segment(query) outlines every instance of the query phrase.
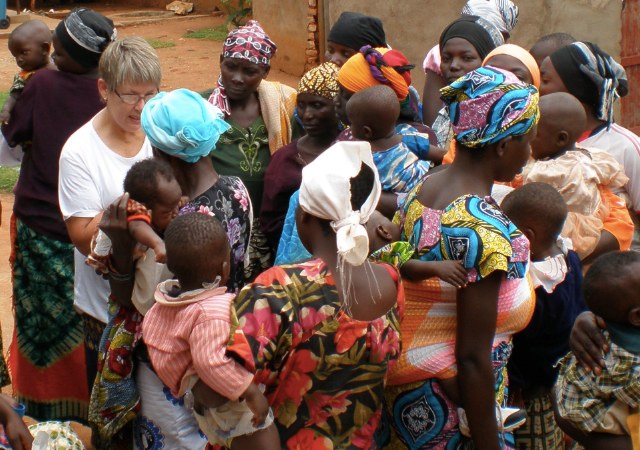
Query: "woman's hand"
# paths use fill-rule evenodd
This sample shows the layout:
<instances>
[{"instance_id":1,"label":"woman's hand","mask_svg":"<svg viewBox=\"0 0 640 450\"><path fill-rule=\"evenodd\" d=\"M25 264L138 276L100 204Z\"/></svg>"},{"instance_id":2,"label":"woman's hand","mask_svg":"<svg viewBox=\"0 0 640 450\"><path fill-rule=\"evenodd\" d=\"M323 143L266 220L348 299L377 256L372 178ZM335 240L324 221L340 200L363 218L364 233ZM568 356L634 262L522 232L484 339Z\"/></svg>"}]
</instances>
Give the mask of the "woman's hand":
<instances>
[{"instance_id":1,"label":"woman's hand","mask_svg":"<svg viewBox=\"0 0 640 450\"><path fill-rule=\"evenodd\" d=\"M609 350L601 330L606 328L604 320L598 316L589 311L585 311L578 316L575 321L570 336L570 347L580 364L587 370L599 375L605 367L604 358L604 354Z\"/></svg>"}]
</instances>

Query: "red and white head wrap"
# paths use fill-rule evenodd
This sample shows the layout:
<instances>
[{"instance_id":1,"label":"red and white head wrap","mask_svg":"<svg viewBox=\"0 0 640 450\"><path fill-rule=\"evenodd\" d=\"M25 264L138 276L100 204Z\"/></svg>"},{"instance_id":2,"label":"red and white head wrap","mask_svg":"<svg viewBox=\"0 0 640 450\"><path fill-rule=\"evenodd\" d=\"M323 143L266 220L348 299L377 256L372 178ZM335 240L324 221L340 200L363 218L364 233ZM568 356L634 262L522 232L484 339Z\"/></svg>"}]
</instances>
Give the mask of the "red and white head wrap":
<instances>
[{"instance_id":1,"label":"red and white head wrap","mask_svg":"<svg viewBox=\"0 0 640 450\"><path fill-rule=\"evenodd\" d=\"M232 31L227 36L224 42L222 53L223 58L238 58L245 59L256 64L268 66L277 49L276 45L265 32L259 23L255 20L250 20L246 25Z\"/></svg>"}]
</instances>

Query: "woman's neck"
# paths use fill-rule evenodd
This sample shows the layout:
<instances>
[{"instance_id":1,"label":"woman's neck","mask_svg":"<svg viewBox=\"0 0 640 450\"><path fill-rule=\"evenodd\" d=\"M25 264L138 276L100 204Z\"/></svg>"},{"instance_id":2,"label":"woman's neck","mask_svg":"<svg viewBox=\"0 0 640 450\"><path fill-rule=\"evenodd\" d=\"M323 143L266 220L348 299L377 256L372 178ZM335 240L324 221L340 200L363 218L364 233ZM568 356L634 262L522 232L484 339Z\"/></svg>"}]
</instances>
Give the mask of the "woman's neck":
<instances>
[{"instance_id":1,"label":"woman's neck","mask_svg":"<svg viewBox=\"0 0 640 450\"><path fill-rule=\"evenodd\" d=\"M328 148L330 147L337 137L338 131L336 127L335 132L324 133L320 136L314 136L306 135L300 138L297 143L298 150L305 164L309 164L318 156Z\"/></svg>"},{"instance_id":2,"label":"woman's neck","mask_svg":"<svg viewBox=\"0 0 640 450\"><path fill-rule=\"evenodd\" d=\"M261 114L257 91L243 99L237 100L229 100L231 118L239 125L244 128L248 128Z\"/></svg>"},{"instance_id":3,"label":"woman's neck","mask_svg":"<svg viewBox=\"0 0 640 450\"><path fill-rule=\"evenodd\" d=\"M206 156L201 158L196 163L187 163L183 161L176 161L177 164L173 167L176 169L176 176L184 194L191 200L197 196L205 192L218 181L219 176L213 165L210 157Z\"/></svg>"},{"instance_id":4,"label":"woman's neck","mask_svg":"<svg viewBox=\"0 0 640 450\"><path fill-rule=\"evenodd\" d=\"M606 122L597 118L593 115L591 114L587 114L587 126L586 130L592 131L594 130Z\"/></svg>"},{"instance_id":5,"label":"woman's neck","mask_svg":"<svg viewBox=\"0 0 640 450\"><path fill-rule=\"evenodd\" d=\"M105 144L114 152L119 155L127 158L137 155L145 140L145 135L141 128L134 132L130 132L123 129L113 120L106 107L98 115L94 123L94 127L96 131Z\"/></svg>"},{"instance_id":6,"label":"woman's neck","mask_svg":"<svg viewBox=\"0 0 640 450\"><path fill-rule=\"evenodd\" d=\"M489 165L483 164L479 158L473 158L469 155L456 155L456 157L444 176L452 183L452 188L457 190L461 193L455 197L467 193L482 196L490 195L495 179L495 174Z\"/></svg>"}]
</instances>

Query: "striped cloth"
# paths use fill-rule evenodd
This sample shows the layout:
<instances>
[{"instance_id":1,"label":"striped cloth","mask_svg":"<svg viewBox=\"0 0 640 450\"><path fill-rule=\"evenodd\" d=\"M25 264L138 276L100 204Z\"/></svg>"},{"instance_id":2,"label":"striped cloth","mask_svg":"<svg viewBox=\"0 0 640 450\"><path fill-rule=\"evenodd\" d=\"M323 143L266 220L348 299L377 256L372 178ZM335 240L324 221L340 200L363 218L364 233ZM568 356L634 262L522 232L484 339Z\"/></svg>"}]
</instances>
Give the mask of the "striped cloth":
<instances>
[{"instance_id":1,"label":"striped cloth","mask_svg":"<svg viewBox=\"0 0 640 450\"><path fill-rule=\"evenodd\" d=\"M405 316L402 323L403 351L398 361L389 372L389 385L405 384L432 378L446 379L457 375L455 355L456 323L456 288L449 284L436 278L432 278L421 282L414 282L403 280L406 296ZM505 342L509 342L513 333L527 325L535 305L532 301L533 288L528 275L524 278L506 280L501 283L499 294L496 332L493 343L494 348Z\"/></svg>"},{"instance_id":2,"label":"striped cloth","mask_svg":"<svg viewBox=\"0 0 640 450\"><path fill-rule=\"evenodd\" d=\"M196 376L216 392L232 400L237 400L253 380L253 374L226 354L232 327L237 329L237 320L231 306L235 296L226 292L226 287L219 287L186 292L177 297L171 297L171 287L177 285L177 280L170 280L160 284L156 292L156 303L146 314L143 321L143 335L152 364L160 379L170 388L173 395L181 396L185 393L192 376Z\"/></svg>"}]
</instances>

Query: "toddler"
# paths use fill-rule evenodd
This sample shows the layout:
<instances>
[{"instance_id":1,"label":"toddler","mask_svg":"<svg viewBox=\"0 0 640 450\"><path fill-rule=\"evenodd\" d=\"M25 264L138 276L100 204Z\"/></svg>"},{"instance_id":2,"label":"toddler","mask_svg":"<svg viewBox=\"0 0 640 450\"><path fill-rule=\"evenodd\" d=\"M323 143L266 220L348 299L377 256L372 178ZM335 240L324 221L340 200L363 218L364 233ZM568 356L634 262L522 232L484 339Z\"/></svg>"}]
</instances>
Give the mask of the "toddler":
<instances>
[{"instance_id":1,"label":"toddler","mask_svg":"<svg viewBox=\"0 0 640 450\"><path fill-rule=\"evenodd\" d=\"M640 252L610 252L596 259L585 275L584 282L584 296L588 308L606 322L605 340L609 349L604 358L605 369L599 374L595 374L577 363L576 357L569 353L561 362L560 373L554 390L558 414L564 429L566 425L578 432L575 438L589 449L589 439L592 433L615 435L619 438L628 438L629 432L626 419L631 410L637 411L640 402ZM612 444L606 448L625 448Z\"/></svg>"},{"instance_id":2,"label":"toddler","mask_svg":"<svg viewBox=\"0 0 640 450\"><path fill-rule=\"evenodd\" d=\"M129 193L130 199L127 206L128 224L129 231L134 240L140 245L153 250L157 262L164 263L166 258L164 242L159 235L163 233L168 224L177 216L179 208L187 201L182 195L180 187L171 168L166 162L154 158L140 161L133 165L126 175L124 181L124 191ZM99 230L94 238L91 246L92 252L86 260L87 264L104 274L109 272L108 263L111 246L111 242L107 235Z\"/></svg>"},{"instance_id":3,"label":"toddler","mask_svg":"<svg viewBox=\"0 0 640 450\"><path fill-rule=\"evenodd\" d=\"M396 132L396 123L400 115L400 106L396 95L390 87L383 85L379 85L365 89L354 94L347 103L346 110L351 126L352 134L355 139L369 142L382 187L383 191L398 193L407 193L420 182L424 179L430 167L429 162L419 159L405 144L401 135Z\"/></svg>"},{"instance_id":4,"label":"toddler","mask_svg":"<svg viewBox=\"0 0 640 450\"><path fill-rule=\"evenodd\" d=\"M514 433L517 448L563 448L563 433L555 422L551 389L556 380L558 369L554 367L557 361L569 352L569 336L576 317L586 309L582 295L582 269L579 257L570 247L570 243L559 236L568 213L563 197L551 186L545 183L533 182L513 191L505 196L500 208L530 241L530 273L534 285L536 306L532 318L526 328L513 336L513 349L508 364L509 386L511 404L526 407L528 422Z\"/></svg>"},{"instance_id":5,"label":"toddler","mask_svg":"<svg viewBox=\"0 0 640 450\"><path fill-rule=\"evenodd\" d=\"M52 34L47 25L43 22L39 20L31 20L21 24L12 31L9 38L8 45L10 51L21 71L15 75L14 80L9 92L9 95L0 113L0 123L8 123L11 113L29 78L38 70L46 68L51 69L55 67L50 58L50 53L52 38Z\"/></svg>"},{"instance_id":6,"label":"toddler","mask_svg":"<svg viewBox=\"0 0 640 450\"><path fill-rule=\"evenodd\" d=\"M227 292L225 287L230 271L230 248L227 235L219 221L215 217L200 213L190 213L178 217L166 228L167 267L178 278L160 283L155 294L156 303L144 317L142 329L150 360L160 379L170 388L173 395L180 397L190 390L193 394L194 412L199 425L211 443L239 449L279 449L279 439L267 400L253 381L254 375L229 355L236 348L248 345L241 331L236 330L237 320L233 304L235 295ZM248 347L234 354L239 358L250 353ZM249 358L248 366L253 367L253 359Z\"/></svg>"},{"instance_id":7,"label":"toddler","mask_svg":"<svg viewBox=\"0 0 640 450\"><path fill-rule=\"evenodd\" d=\"M586 114L580 102L568 93L553 93L540 98L539 104L541 115L536 139L531 143L533 160L522 171L522 183L545 182L557 189L566 202L569 213L561 234L571 239L575 250L583 260L590 255L598 243L608 211L607 205L602 201L599 188L605 186L613 190L625 185L628 179L619 163L606 152L595 149L586 149L575 146L577 140L586 127Z\"/></svg>"}]
</instances>

